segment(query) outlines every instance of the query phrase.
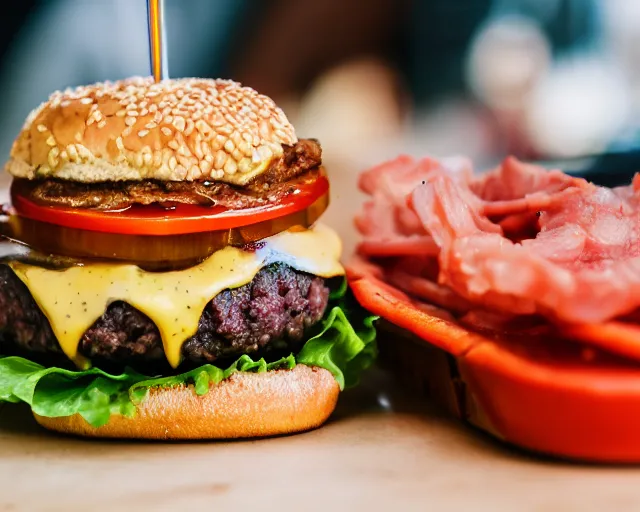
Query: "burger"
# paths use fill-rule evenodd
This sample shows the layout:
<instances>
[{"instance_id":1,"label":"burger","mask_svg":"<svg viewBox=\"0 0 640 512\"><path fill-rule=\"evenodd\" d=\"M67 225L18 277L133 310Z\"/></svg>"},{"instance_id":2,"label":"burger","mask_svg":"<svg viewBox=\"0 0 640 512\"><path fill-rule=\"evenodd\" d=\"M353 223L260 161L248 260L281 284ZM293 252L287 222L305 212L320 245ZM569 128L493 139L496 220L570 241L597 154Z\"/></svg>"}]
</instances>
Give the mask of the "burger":
<instances>
[{"instance_id":1,"label":"burger","mask_svg":"<svg viewBox=\"0 0 640 512\"><path fill-rule=\"evenodd\" d=\"M0 401L27 402L41 426L64 433L101 437L179 439L257 437L302 431L322 425L334 410L340 390L354 384L376 356L374 320L358 307L347 290L338 235L317 221L328 205L329 186L318 141L298 138L292 125L271 99L233 81L205 79L154 80L135 78L58 91L29 115L12 148L5 170L12 176L10 203L3 209L0 274Z\"/></svg>"}]
</instances>

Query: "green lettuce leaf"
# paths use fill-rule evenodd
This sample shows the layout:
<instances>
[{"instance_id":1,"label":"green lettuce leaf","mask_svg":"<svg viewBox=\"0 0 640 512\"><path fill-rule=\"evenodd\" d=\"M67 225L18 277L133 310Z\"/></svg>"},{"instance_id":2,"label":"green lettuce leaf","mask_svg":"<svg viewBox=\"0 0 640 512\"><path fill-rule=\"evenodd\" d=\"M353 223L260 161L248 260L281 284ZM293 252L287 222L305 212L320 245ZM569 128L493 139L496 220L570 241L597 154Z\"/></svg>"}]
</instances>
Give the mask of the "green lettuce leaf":
<instances>
[{"instance_id":1,"label":"green lettuce leaf","mask_svg":"<svg viewBox=\"0 0 640 512\"><path fill-rule=\"evenodd\" d=\"M129 369L118 375L111 374L96 368L80 371L75 371L59 368L47 368L21 357L0 357L0 402L26 402L37 415L48 417L59 417L80 414L91 426L98 427L107 423L112 415L122 415L132 417L136 411L136 405L144 400L149 390L154 387L169 387L183 385L193 385L196 393L200 395L206 394L211 386L221 382L235 372L251 372L260 373L277 369L292 369L298 364L321 367L331 372L342 389L356 384L362 372L372 364L377 354L374 323L376 317L366 315L355 303L347 291L346 282L332 293L330 306L316 330L296 357L292 354L274 362L267 362L263 359L253 360L249 355L243 355L226 369L207 364L182 374L164 377L150 377Z\"/></svg>"}]
</instances>

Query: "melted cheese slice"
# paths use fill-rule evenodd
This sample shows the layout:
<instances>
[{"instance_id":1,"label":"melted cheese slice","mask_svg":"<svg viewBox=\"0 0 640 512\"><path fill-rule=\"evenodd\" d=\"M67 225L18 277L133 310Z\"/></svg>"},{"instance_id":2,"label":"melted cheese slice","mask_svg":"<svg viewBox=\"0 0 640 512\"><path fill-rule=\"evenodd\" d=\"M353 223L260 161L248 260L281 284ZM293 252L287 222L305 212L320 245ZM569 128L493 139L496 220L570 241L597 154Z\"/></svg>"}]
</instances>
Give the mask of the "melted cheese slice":
<instances>
[{"instance_id":1,"label":"melted cheese slice","mask_svg":"<svg viewBox=\"0 0 640 512\"><path fill-rule=\"evenodd\" d=\"M8 264L29 290L42 311L47 317L64 353L78 365L86 367L88 363L78 352L79 341L84 333L105 311L108 305L116 300L124 301L147 315L158 327L168 362L175 368L180 364L182 344L197 331L199 320L207 303L223 290L248 284L260 269L272 263L282 262L298 270L326 278L344 275L344 270L339 261L341 254L341 242L335 232L320 224L307 230L292 229L266 239L253 252L229 246L218 251L198 265L184 270L165 272L148 272L129 264L91 264L59 270L47 269L25 263L13 262Z\"/></svg>"}]
</instances>

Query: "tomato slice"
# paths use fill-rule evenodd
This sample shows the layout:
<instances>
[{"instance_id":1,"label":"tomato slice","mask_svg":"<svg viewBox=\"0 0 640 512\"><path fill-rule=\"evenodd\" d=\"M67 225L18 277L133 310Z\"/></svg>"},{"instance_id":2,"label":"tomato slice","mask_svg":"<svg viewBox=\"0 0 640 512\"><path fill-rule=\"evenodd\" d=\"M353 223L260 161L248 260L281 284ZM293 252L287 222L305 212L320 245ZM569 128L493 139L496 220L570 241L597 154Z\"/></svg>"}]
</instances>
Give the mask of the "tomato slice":
<instances>
[{"instance_id":1,"label":"tomato slice","mask_svg":"<svg viewBox=\"0 0 640 512\"><path fill-rule=\"evenodd\" d=\"M265 206L236 210L219 207L209 207L189 205L178 205L171 210L155 205L146 206L136 205L120 211L108 211L40 205L21 195L17 186L11 186L11 198L13 206L20 216L39 222L83 230L117 234L162 236L228 230L273 220L305 210L329 193L329 183L326 175L322 174L312 182L298 185L296 189L279 201Z\"/></svg>"},{"instance_id":2,"label":"tomato slice","mask_svg":"<svg viewBox=\"0 0 640 512\"><path fill-rule=\"evenodd\" d=\"M40 222L18 215L9 215L7 221L0 223L0 235L24 243L43 254L52 254L85 260L89 258L115 260L130 262L148 270L162 271L191 266L204 259L217 250L229 245L242 246L253 243L288 229L307 228L317 221L328 206L329 197L326 193L306 209L273 219L225 230L221 230L161 236L109 233L73 228Z\"/></svg>"}]
</instances>

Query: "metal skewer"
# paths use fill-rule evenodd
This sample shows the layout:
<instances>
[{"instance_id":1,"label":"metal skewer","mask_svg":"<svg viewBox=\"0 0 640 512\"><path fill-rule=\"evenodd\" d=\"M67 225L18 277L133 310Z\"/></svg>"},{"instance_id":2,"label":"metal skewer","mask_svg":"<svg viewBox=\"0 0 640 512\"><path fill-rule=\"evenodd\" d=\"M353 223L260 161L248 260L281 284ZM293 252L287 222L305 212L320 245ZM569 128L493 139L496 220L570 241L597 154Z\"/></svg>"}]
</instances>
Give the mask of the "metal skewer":
<instances>
[{"instance_id":1,"label":"metal skewer","mask_svg":"<svg viewBox=\"0 0 640 512\"><path fill-rule=\"evenodd\" d=\"M164 24L164 0L147 0L148 22L150 50L150 65L152 74L156 82L166 79L169 77L168 71Z\"/></svg>"}]
</instances>

